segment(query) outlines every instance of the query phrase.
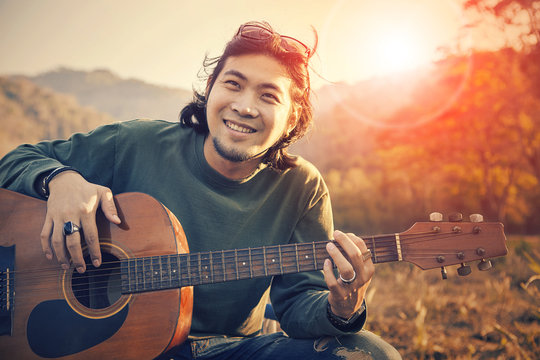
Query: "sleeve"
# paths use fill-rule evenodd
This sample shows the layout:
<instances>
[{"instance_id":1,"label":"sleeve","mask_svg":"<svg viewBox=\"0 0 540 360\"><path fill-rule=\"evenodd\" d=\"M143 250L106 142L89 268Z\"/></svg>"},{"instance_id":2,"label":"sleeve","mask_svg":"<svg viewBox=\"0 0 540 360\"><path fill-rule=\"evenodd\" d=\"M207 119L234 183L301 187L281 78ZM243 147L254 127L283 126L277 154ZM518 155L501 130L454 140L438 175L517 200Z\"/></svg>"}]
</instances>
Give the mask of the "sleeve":
<instances>
[{"instance_id":1,"label":"sleeve","mask_svg":"<svg viewBox=\"0 0 540 360\"><path fill-rule=\"evenodd\" d=\"M331 323L327 315L327 299L329 291L324 280L323 271L316 271L275 276L272 283L270 294L273 308L282 328L289 336L299 338L312 338L324 336L336 336L361 330L366 320L366 312L364 311L346 332L339 329ZM319 185L307 207L306 212L297 225L293 237L293 242L309 242L315 239L331 239L333 231L333 222L330 198L326 186L320 177Z\"/></svg>"},{"instance_id":2,"label":"sleeve","mask_svg":"<svg viewBox=\"0 0 540 360\"><path fill-rule=\"evenodd\" d=\"M118 130L117 123L100 127L88 133L77 133L67 140L44 141L34 145L24 144L11 151L0 160L0 187L36 197L40 197L35 188L35 183L41 174L60 166L71 166L80 171L87 181L111 187L113 177L116 135Z\"/></svg>"}]
</instances>

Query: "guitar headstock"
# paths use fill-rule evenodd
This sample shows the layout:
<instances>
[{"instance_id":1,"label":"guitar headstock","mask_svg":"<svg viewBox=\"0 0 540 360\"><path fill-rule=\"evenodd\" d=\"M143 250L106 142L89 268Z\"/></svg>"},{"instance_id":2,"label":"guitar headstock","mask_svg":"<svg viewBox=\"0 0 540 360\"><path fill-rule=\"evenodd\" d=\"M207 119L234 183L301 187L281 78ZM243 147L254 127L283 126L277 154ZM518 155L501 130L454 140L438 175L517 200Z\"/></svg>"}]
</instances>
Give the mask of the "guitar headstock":
<instances>
[{"instance_id":1,"label":"guitar headstock","mask_svg":"<svg viewBox=\"0 0 540 360\"><path fill-rule=\"evenodd\" d=\"M468 275L471 271L470 267L464 263L472 261L479 260L478 269L487 270L492 267L488 259L506 255L507 250L503 224L496 222L483 222L483 215L476 214L470 215L470 221L464 222L460 213L449 216L449 221L444 221L441 213L431 213L429 222L417 222L408 230L399 234L401 247L402 259L418 266L423 269L441 268L443 277L446 278L445 266L462 264L458 271L458 275Z\"/></svg>"}]
</instances>

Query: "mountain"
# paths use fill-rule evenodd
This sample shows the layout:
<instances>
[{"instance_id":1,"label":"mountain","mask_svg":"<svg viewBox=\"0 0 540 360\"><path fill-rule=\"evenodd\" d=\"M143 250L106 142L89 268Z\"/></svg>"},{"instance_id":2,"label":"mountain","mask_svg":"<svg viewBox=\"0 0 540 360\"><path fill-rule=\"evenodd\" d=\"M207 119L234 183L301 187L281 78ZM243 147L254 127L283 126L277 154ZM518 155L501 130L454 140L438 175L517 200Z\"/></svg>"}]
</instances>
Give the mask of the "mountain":
<instances>
[{"instance_id":1,"label":"mountain","mask_svg":"<svg viewBox=\"0 0 540 360\"><path fill-rule=\"evenodd\" d=\"M437 116L454 99L453 94L459 87L459 81L449 81L448 70L443 68L454 65L448 61L436 66L350 84L329 84L313 92L312 100L314 105L314 122L313 127L306 137L292 146L291 152L301 155L314 163L324 172L329 169L350 167L377 147L377 136L382 130L391 128L396 129L412 128ZM34 77L17 77L18 80L26 79L26 88L31 83L38 85L43 93L49 94L62 93L66 100L69 93L71 108L79 105L93 108L98 113L107 113L113 118L121 121L136 118L164 119L171 121L177 121L179 111L185 103L191 100L192 92L184 90L153 85L137 79L124 79L105 69L100 69L89 72L63 68L33 76ZM41 137L51 137L50 132ZM82 132L87 129L75 129Z\"/></svg>"},{"instance_id":2,"label":"mountain","mask_svg":"<svg viewBox=\"0 0 540 360\"><path fill-rule=\"evenodd\" d=\"M55 70L27 78L39 86L50 88L56 92L74 95L81 105L94 107L98 111L108 113L120 120L127 120L138 118L162 119L176 122L180 110L184 104L190 101L192 97L192 91L154 85L135 79L124 79L105 69L99 69L88 72L64 68L60 68Z\"/></svg>"},{"instance_id":3,"label":"mountain","mask_svg":"<svg viewBox=\"0 0 540 360\"><path fill-rule=\"evenodd\" d=\"M74 96L56 93L49 89L45 89L22 77L0 77L0 117L2 124L0 128L0 157L15 147L23 143L33 143L47 139L68 138L73 132L88 131L100 125L117 121L114 117L91 108L81 106Z\"/></svg>"}]
</instances>

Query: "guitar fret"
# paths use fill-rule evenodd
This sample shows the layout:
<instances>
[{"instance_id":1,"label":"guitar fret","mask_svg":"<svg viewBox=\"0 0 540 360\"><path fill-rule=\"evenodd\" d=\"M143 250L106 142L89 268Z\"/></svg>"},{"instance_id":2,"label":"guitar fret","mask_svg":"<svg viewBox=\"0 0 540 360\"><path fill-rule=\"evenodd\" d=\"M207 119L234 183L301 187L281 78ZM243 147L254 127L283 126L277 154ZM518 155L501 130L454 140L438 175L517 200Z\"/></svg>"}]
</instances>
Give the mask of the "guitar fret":
<instances>
[{"instance_id":1,"label":"guitar fret","mask_svg":"<svg viewBox=\"0 0 540 360\"><path fill-rule=\"evenodd\" d=\"M263 259L264 275L267 276L268 276L268 272L266 258L266 247L263 247Z\"/></svg>"},{"instance_id":2,"label":"guitar fret","mask_svg":"<svg viewBox=\"0 0 540 360\"><path fill-rule=\"evenodd\" d=\"M378 262L377 258L377 254L375 245L375 241L374 236L371 236L372 249L371 249L373 253L373 263L377 263Z\"/></svg>"},{"instance_id":3,"label":"guitar fret","mask_svg":"<svg viewBox=\"0 0 540 360\"><path fill-rule=\"evenodd\" d=\"M148 276L146 269L147 264L147 260L146 258L142 258L140 262L141 263L140 267L141 271L142 282L141 286L143 291L147 289L147 274Z\"/></svg>"},{"instance_id":4,"label":"guitar fret","mask_svg":"<svg viewBox=\"0 0 540 360\"><path fill-rule=\"evenodd\" d=\"M214 283L214 274L213 261L212 252L209 253L210 271L210 275L211 283Z\"/></svg>"},{"instance_id":5,"label":"guitar fret","mask_svg":"<svg viewBox=\"0 0 540 360\"><path fill-rule=\"evenodd\" d=\"M250 278L254 277L253 276L252 261L252 257L251 248L248 248L249 265L249 268Z\"/></svg>"},{"instance_id":6,"label":"guitar fret","mask_svg":"<svg viewBox=\"0 0 540 360\"><path fill-rule=\"evenodd\" d=\"M315 243L312 243L313 260L314 270L317 270L317 261L316 250Z\"/></svg>"},{"instance_id":7,"label":"guitar fret","mask_svg":"<svg viewBox=\"0 0 540 360\"><path fill-rule=\"evenodd\" d=\"M189 272L189 268L188 255L190 254L183 254L179 255L179 276L181 280L181 285L184 286L189 286L193 285L191 282L191 280Z\"/></svg>"},{"instance_id":8,"label":"guitar fret","mask_svg":"<svg viewBox=\"0 0 540 360\"><path fill-rule=\"evenodd\" d=\"M140 291L140 289L142 277L140 270L139 270L140 268L138 259L135 259L134 264L135 283L135 291Z\"/></svg>"},{"instance_id":9,"label":"guitar fret","mask_svg":"<svg viewBox=\"0 0 540 360\"><path fill-rule=\"evenodd\" d=\"M222 262L223 278L224 283L226 280L226 274L225 259L224 250L221 250Z\"/></svg>"},{"instance_id":10,"label":"guitar fret","mask_svg":"<svg viewBox=\"0 0 540 360\"><path fill-rule=\"evenodd\" d=\"M278 245L279 258L280 272L282 274L283 274L283 270L282 257L282 249L281 245Z\"/></svg>"},{"instance_id":11,"label":"guitar fret","mask_svg":"<svg viewBox=\"0 0 540 360\"><path fill-rule=\"evenodd\" d=\"M236 277L237 281L239 279L238 266L238 250L236 249L234 250L235 256L235 269Z\"/></svg>"},{"instance_id":12,"label":"guitar fret","mask_svg":"<svg viewBox=\"0 0 540 360\"><path fill-rule=\"evenodd\" d=\"M186 259L186 263L187 269L188 285L193 285L193 283L191 273L191 267L190 254L187 254Z\"/></svg>"},{"instance_id":13,"label":"guitar fret","mask_svg":"<svg viewBox=\"0 0 540 360\"><path fill-rule=\"evenodd\" d=\"M171 288L179 287L181 286L178 275L179 271L178 270L178 257L174 255L170 255L172 256L169 256L168 255L170 284Z\"/></svg>"},{"instance_id":14,"label":"guitar fret","mask_svg":"<svg viewBox=\"0 0 540 360\"><path fill-rule=\"evenodd\" d=\"M296 243L294 244L295 248L295 255L297 272L300 272L299 255L298 254L298 244Z\"/></svg>"},{"instance_id":15,"label":"guitar fret","mask_svg":"<svg viewBox=\"0 0 540 360\"><path fill-rule=\"evenodd\" d=\"M202 284L202 276L201 259L201 253L198 253L197 256L198 269L199 275L198 273L199 280L199 284Z\"/></svg>"},{"instance_id":16,"label":"guitar fret","mask_svg":"<svg viewBox=\"0 0 540 360\"><path fill-rule=\"evenodd\" d=\"M152 291L154 289L155 279L156 275L154 269L154 257L149 257L151 258L148 258L146 270L148 273L149 278L150 282L149 286Z\"/></svg>"}]
</instances>

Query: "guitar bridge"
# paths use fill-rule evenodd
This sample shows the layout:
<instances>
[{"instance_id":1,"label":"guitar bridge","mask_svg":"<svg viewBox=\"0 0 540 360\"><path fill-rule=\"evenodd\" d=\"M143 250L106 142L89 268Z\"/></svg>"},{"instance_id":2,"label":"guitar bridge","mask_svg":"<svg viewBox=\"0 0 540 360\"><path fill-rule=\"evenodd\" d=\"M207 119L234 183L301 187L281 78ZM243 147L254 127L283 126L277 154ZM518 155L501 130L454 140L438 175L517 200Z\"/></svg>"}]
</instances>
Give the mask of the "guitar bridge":
<instances>
[{"instance_id":1,"label":"guitar bridge","mask_svg":"<svg viewBox=\"0 0 540 360\"><path fill-rule=\"evenodd\" d=\"M8 247L0 247L0 335L12 335L13 325L13 308L15 292L15 282L14 284L15 276L14 266L15 260L15 245Z\"/></svg>"}]
</instances>

